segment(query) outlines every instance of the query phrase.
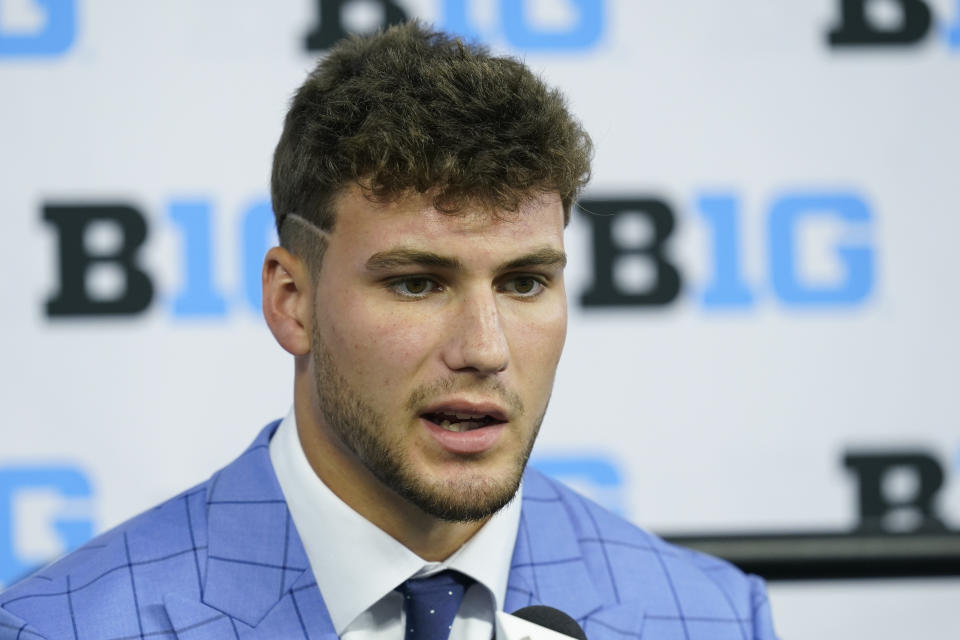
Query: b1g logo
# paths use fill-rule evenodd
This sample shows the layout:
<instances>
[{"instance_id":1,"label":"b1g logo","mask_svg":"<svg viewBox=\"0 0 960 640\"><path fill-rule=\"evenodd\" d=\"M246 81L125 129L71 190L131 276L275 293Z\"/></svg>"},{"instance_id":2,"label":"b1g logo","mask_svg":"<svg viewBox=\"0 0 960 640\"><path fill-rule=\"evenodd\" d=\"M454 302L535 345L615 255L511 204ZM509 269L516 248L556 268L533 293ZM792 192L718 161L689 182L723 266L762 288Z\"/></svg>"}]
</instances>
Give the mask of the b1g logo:
<instances>
[{"instance_id":1,"label":"b1g logo","mask_svg":"<svg viewBox=\"0 0 960 640\"><path fill-rule=\"evenodd\" d=\"M93 536L94 529L91 513L91 485L85 473L77 467L64 465L0 465L0 587L11 584L54 558L83 544Z\"/></svg>"},{"instance_id":2,"label":"b1g logo","mask_svg":"<svg viewBox=\"0 0 960 640\"><path fill-rule=\"evenodd\" d=\"M606 0L437 0L439 15L435 22L441 30L459 35L473 41L495 42L502 41L514 49L525 51L581 51L594 47L603 35L606 13ZM306 35L306 48L311 51L325 50L350 33L365 33L413 18L404 7L404 3L396 0L314 0L316 26ZM493 19L480 24L479 13L492 14Z\"/></svg>"},{"instance_id":3,"label":"b1g logo","mask_svg":"<svg viewBox=\"0 0 960 640\"><path fill-rule=\"evenodd\" d=\"M125 202L61 203L46 203L42 213L44 221L56 228L59 259L57 269L59 283L57 290L46 302L46 316L53 318L96 316L133 316L148 310L155 298L154 279L140 262L140 252L149 238L148 218L137 207ZM166 205L167 220L179 236L181 249L180 266L181 285L169 301L173 315L179 317L223 317L233 310L235 301L259 313L261 301L261 269L264 254L276 241L272 208L266 199L254 200L240 211L236 227L236 238L240 284L238 295L230 295L217 283L213 269L215 249L213 204L208 199L173 199ZM106 286L96 284L104 281L113 282Z\"/></svg>"},{"instance_id":4,"label":"b1g logo","mask_svg":"<svg viewBox=\"0 0 960 640\"><path fill-rule=\"evenodd\" d=\"M766 245L767 282L749 282L743 272L743 211L736 193L700 193L695 199L695 207L708 240L708 262L706 282L694 284L695 298L705 309L746 308L756 305L761 291L769 290L782 305L797 308L824 308L856 306L866 300L874 287L874 251L867 238L873 217L865 198L848 191L798 191L776 194L768 208L762 236ZM669 244L676 225L676 214L666 199L652 197L616 199L583 199L579 204L590 223L593 249L593 281L581 295L583 307L658 307L673 303L678 298L685 280L680 268L668 257ZM827 278L810 279L803 268L804 230L825 223L841 229L838 242L831 248L834 275ZM624 232L623 223L633 218L647 225L652 232L644 235ZM631 283L630 266L653 273L639 286Z\"/></svg>"},{"instance_id":5,"label":"b1g logo","mask_svg":"<svg viewBox=\"0 0 960 640\"><path fill-rule=\"evenodd\" d=\"M48 57L62 55L73 45L76 33L76 0L0 0L0 59L7 57Z\"/></svg>"},{"instance_id":6,"label":"b1g logo","mask_svg":"<svg viewBox=\"0 0 960 640\"><path fill-rule=\"evenodd\" d=\"M955 0L954 23L937 24L933 6L943 6L948 0L936 3L931 0L838 0L839 15L838 20L827 33L830 46L840 48L893 47L919 44L930 37L943 37L951 48L960 50L960 0Z\"/></svg>"}]
</instances>

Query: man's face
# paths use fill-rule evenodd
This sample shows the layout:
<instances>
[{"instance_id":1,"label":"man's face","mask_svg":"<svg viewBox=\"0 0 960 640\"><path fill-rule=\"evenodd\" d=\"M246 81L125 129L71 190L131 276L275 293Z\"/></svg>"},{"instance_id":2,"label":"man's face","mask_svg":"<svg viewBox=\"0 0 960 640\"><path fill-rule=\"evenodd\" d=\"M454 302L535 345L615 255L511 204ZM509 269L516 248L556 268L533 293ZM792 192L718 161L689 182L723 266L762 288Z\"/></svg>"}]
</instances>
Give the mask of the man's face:
<instances>
[{"instance_id":1,"label":"man's face","mask_svg":"<svg viewBox=\"0 0 960 640\"><path fill-rule=\"evenodd\" d=\"M344 454L331 461L340 476L360 483L372 476L409 502L435 517L458 521L481 520L512 499L547 405L566 333L566 302L563 278L563 212L559 197L546 197L502 218L468 210L452 216L433 210L429 199L413 196L388 205L373 205L354 187L336 201L337 219L317 279L312 346L312 359L319 403L321 437L331 440Z\"/></svg>"}]
</instances>

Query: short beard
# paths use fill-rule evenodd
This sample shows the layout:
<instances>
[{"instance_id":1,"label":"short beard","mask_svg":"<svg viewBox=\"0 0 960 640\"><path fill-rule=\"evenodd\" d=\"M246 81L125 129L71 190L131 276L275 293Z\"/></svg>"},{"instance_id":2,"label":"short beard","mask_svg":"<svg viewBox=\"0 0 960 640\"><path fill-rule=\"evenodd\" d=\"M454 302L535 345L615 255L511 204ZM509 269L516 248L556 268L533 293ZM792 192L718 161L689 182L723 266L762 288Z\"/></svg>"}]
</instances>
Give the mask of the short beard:
<instances>
[{"instance_id":1,"label":"short beard","mask_svg":"<svg viewBox=\"0 0 960 640\"><path fill-rule=\"evenodd\" d=\"M475 522L484 520L498 511L512 500L518 489L546 410L537 419L529 440L515 456L512 468L506 477L493 478L469 471L454 481L431 481L423 476L404 458L401 445L403 434L392 437L385 418L366 402L360 392L352 388L339 371L319 333L315 319L312 329L313 346L312 355L315 372L315 383L323 418L340 442L384 485L429 515L449 522ZM452 380L445 380L440 383L415 389L406 405L410 409L437 393L452 390L457 384ZM518 414L524 413L520 398L503 389L501 385L496 388Z\"/></svg>"}]
</instances>

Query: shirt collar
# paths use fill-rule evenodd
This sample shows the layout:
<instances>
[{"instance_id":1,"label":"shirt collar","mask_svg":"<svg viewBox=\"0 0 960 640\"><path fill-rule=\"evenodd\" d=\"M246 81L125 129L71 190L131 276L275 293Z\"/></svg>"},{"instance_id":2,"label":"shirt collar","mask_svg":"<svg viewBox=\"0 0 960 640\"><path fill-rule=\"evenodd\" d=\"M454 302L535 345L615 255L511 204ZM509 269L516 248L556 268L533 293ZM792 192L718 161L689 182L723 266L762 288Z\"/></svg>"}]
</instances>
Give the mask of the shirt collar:
<instances>
[{"instance_id":1,"label":"shirt collar","mask_svg":"<svg viewBox=\"0 0 960 640\"><path fill-rule=\"evenodd\" d=\"M335 495L312 470L301 445L292 408L278 428L271 441L269 450L273 467L335 629L339 635L361 614L411 576L428 575L447 568L455 569L471 577L491 593L495 610L502 610L520 517L521 497L519 489L512 501L497 513L458 550L442 563L427 562L360 515Z\"/></svg>"}]
</instances>

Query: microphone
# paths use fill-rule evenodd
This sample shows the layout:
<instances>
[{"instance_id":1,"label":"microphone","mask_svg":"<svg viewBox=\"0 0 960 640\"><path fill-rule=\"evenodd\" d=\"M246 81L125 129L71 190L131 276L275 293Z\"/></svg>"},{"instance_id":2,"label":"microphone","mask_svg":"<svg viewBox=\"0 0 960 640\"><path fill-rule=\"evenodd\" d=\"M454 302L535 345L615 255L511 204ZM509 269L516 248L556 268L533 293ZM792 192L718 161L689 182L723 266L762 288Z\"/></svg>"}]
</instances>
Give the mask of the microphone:
<instances>
[{"instance_id":1,"label":"microphone","mask_svg":"<svg viewBox=\"0 0 960 640\"><path fill-rule=\"evenodd\" d=\"M587 640L585 633L576 621L567 614L555 608L541 605L534 605L517 610L512 615L504 612L496 612L497 629L496 640Z\"/></svg>"}]
</instances>

